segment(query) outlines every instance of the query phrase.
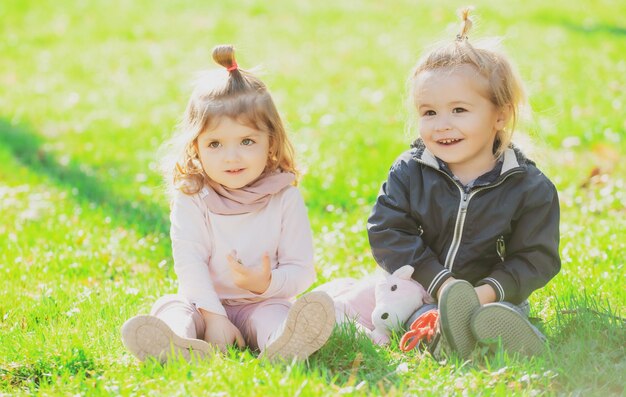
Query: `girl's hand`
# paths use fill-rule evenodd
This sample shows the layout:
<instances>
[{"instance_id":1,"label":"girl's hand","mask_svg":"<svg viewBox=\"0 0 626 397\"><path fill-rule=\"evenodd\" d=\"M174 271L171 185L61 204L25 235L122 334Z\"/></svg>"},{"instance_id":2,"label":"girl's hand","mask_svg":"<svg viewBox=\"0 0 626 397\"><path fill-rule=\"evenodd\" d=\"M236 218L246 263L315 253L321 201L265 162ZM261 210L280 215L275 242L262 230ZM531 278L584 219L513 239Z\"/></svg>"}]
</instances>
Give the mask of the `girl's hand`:
<instances>
[{"instance_id":1,"label":"girl's hand","mask_svg":"<svg viewBox=\"0 0 626 397\"><path fill-rule=\"evenodd\" d=\"M239 287L250 291L257 294L261 294L265 292L269 286L271 281L271 266L268 252L263 253L262 264L259 266L246 267L236 257L236 252L233 252L226 256L229 264L235 285Z\"/></svg>"},{"instance_id":2,"label":"girl's hand","mask_svg":"<svg viewBox=\"0 0 626 397\"><path fill-rule=\"evenodd\" d=\"M204 318L205 328L204 340L209 343L218 347L222 352L226 352L228 345L232 345L235 341L239 348L245 347L245 342L241 333L230 321L226 316L213 313L200 309L200 312Z\"/></svg>"}]
</instances>

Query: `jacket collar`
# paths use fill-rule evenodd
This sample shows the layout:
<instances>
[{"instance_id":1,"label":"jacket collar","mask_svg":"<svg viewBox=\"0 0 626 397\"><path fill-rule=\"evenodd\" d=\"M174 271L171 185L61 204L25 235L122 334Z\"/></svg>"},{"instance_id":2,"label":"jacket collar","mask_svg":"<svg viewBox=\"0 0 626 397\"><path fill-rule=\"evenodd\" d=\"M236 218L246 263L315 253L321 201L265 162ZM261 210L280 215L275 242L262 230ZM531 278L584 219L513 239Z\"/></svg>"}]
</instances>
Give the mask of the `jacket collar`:
<instances>
[{"instance_id":1,"label":"jacket collar","mask_svg":"<svg viewBox=\"0 0 626 397\"><path fill-rule=\"evenodd\" d=\"M501 173L501 175L512 169L520 167L520 163L517 156L514 147L508 147L503 154L503 163Z\"/></svg>"},{"instance_id":2,"label":"jacket collar","mask_svg":"<svg viewBox=\"0 0 626 397\"><path fill-rule=\"evenodd\" d=\"M530 164L534 164L530 159L526 158L519 148L512 144L505 151L503 154L503 163L500 175L501 175L513 169L520 167L525 168L526 165ZM439 170L440 167L436 157L427 149L422 140L418 138L410 146L415 150L414 154L414 158L420 162L433 168Z\"/></svg>"}]
</instances>

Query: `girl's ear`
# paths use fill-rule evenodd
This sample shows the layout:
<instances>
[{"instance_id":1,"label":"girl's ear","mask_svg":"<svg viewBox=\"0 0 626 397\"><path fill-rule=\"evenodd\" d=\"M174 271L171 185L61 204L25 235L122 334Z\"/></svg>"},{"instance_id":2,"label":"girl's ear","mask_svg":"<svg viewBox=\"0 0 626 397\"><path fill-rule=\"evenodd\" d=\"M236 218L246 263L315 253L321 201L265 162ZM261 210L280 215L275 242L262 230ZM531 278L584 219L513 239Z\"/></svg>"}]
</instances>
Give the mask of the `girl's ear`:
<instances>
[{"instance_id":1,"label":"girl's ear","mask_svg":"<svg viewBox=\"0 0 626 397\"><path fill-rule=\"evenodd\" d=\"M509 104L505 104L499 109L496 121L496 130L500 131L504 130L510 119L512 114L512 106Z\"/></svg>"}]
</instances>

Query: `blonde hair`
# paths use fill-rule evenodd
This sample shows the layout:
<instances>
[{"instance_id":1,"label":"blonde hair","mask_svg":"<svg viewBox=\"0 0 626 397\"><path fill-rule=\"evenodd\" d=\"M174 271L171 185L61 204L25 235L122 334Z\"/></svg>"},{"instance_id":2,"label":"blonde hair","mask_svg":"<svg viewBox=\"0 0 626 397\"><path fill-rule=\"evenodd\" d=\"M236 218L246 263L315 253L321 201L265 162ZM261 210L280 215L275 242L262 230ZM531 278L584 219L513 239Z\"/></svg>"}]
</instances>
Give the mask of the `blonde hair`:
<instances>
[{"instance_id":1,"label":"blonde hair","mask_svg":"<svg viewBox=\"0 0 626 397\"><path fill-rule=\"evenodd\" d=\"M198 136L203 132L216 126L222 118L228 117L252 128L269 133L269 150L267 163L264 174L279 170L296 174L296 182L299 175L295 165L293 147L288 138L282 121L270 94L264 83L251 73L240 68L235 61L233 45L218 45L213 49L212 56L214 61L225 68L203 74L197 81L181 121L173 137L160 149L166 153L162 166L170 193L177 189L188 195L195 194L203 188L208 179L198 156L197 143Z\"/></svg>"},{"instance_id":2,"label":"blonde hair","mask_svg":"<svg viewBox=\"0 0 626 397\"><path fill-rule=\"evenodd\" d=\"M410 78L411 95L412 103L416 103L414 84L420 73L436 69L452 68L464 65L471 65L488 81L489 99L498 109L510 107L510 116L505 128L497 132L494 144L494 154L497 158L510 146L512 135L526 101L526 97L522 82L512 64L500 50L493 40L482 42L475 46L469 43L468 34L474 24L469 15L471 8L460 9L461 26L455 40L436 47L422 56L415 67Z\"/></svg>"}]
</instances>

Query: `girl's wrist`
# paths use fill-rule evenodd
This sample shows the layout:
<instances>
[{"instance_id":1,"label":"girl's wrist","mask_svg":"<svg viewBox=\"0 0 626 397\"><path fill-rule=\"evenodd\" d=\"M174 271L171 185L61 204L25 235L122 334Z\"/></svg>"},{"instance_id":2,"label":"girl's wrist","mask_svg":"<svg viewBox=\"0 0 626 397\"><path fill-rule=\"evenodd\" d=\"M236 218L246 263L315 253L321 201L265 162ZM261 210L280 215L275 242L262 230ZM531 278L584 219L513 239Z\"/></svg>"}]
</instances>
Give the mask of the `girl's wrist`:
<instances>
[{"instance_id":1,"label":"girl's wrist","mask_svg":"<svg viewBox=\"0 0 626 397\"><path fill-rule=\"evenodd\" d=\"M269 276L263 283L265 285L259 286L255 286L258 287L253 290L249 290L255 294L260 295L261 295L266 292L269 287L270 286L272 277L271 276L271 272Z\"/></svg>"},{"instance_id":2,"label":"girl's wrist","mask_svg":"<svg viewBox=\"0 0 626 397\"><path fill-rule=\"evenodd\" d=\"M216 313L210 312L202 308L198 308L199 313L200 313L205 320L209 319L213 319L220 316L223 317L223 315Z\"/></svg>"}]
</instances>

